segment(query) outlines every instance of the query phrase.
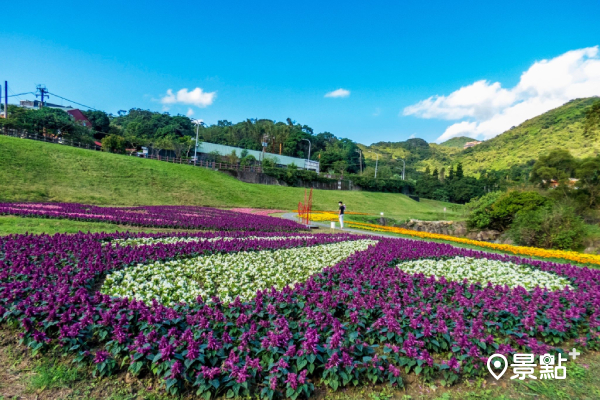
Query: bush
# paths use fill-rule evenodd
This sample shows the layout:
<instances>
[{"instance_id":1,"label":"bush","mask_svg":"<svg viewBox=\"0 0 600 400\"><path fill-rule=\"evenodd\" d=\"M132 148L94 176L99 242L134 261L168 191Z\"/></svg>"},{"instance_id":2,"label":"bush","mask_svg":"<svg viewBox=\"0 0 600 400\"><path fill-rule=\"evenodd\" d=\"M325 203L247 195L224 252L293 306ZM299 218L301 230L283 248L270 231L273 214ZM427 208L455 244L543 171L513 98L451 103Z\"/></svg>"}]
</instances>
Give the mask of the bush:
<instances>
[{"instance_id":1,"label":"bush","mask_svg":"<svg viewBox=\"0 0 600 400\"><path fill-rule=\"evenodd\" d=\"M470 228L485 229L494 229L499 231L503 231L509 228L514 218L517 213L535 210L551 205L553 201L543 196L536 192L528 191L513 191L499 195L492 193L483 196L477 206L472 212L468 220L468 225Z\"/></svg>"},{"instance_id":2,"label":"bush","mask_svg":"<svg viewBox=\"0 0 600 400\"><path fill-rule=\"evenodd\" d=\"M586 236L586 226L580 217L575 213L575 209L568 205L558 203L551 206L547 206L540 208L522 211L517 214L509 230L509 236L519 245L547 248L570 250L579 249L582 247Z\"/></svg>"},{"instance_id":3,"label":"bush","mask_svg":"<svg viewBox=\"0 0 600 400\"><path fill-rule=\"evenodd\" d=\"M124 138L118 135L110 135L106 136L101 140L102 146L102 150L104 151L116 153L125 153L126 143Z\"/></svg>"},{"instance_id":4,"label":"bush","mask_svg":"<svg viewBox=\"0 0 600 400\"><path fill-rule=\"evenodd\" d=\"M491 225L491 213L492 207L504 193L500 192L490 192L479 198L471 201L465 205L470 212L467 224L469 228L481 229L485 229Z\"/></svg>"}]
</instances>

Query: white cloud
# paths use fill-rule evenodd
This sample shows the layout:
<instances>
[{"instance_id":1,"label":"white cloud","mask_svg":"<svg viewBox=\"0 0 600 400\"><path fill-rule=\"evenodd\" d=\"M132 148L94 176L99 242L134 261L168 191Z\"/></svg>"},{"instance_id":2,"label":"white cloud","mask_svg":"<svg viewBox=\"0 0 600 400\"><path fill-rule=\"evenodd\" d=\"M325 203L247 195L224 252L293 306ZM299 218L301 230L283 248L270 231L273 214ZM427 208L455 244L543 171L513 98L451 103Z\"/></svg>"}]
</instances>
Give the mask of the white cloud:
<instances>
[{"instance_id":1,"label":"white cloud","mask_svg":"<svg viewBox=\"0 0 600 400\"><path fill-rule=\"evenodd\" d=\"M168 89L166 95L161 99L161 103L167 106L174 104L182 104L193 105L199 107L206 107L212 104L216 96L216 92L205 92L200 88L198 87L190 91L186 88L180 89L177 93L173 93L172 89Z\"/></svg>"},{"instance_id":2,"label":"white cloud","mask_svg":"<svg viewBox=\"0 0 600 400\"><path fill-rule=\"evenodd\" d=\"M186 114L189 117L193 116L194 112L195 111L191 108L188 108L188 110Z\"/></svg>"},{"instance_id":3,"label":"white cloud","mask_svg":"<svg viewBox=\"0 0 600 400\"><path fill-rule=\"evenodd\" d=\"M350 95L350 91L342 88L326 93L324 97L337 98L344 98L349 96Z\"/></svg>"},{"instance_id":4,"label":"white cloud","mask_svg":"<svg viewBox=\"0 0 600 400\"><path fill-rule=\"evenodd\" d=\"M449 126L437 141L444 141L456 136L466 135L486 139L493 137L527 120L561 105L572 99L600 95L600 61L599 46L570 51L551 59L535 62L527 71L523 72L517 85L509 89L502 88L500 83L481 80L457 90L446 96L433 96L407 107L402 111L403 115L414 115L421 118L433 118L451 120L463 120Z\"/></svg>"},{"instance_id":5,"label":"white cloud","mask_svg":"<svg viewBox=\"0 0 600 400\"><path fill-rule=\"evenodd\" d=\"M409 138L409 139L416 138L416 133L414 133L410 135Z\"/></svg>"},{"instance_id":6,"label":"white cloud","mask_svg":"<svg viewBox=\"0 0 600 400\"><path fill-rule=\"evenodd\" d=\"M373 114L371 115L376 116L382 115L381 114L381 110L380 108L376 108Z\"/></svg>"}]
</instances>

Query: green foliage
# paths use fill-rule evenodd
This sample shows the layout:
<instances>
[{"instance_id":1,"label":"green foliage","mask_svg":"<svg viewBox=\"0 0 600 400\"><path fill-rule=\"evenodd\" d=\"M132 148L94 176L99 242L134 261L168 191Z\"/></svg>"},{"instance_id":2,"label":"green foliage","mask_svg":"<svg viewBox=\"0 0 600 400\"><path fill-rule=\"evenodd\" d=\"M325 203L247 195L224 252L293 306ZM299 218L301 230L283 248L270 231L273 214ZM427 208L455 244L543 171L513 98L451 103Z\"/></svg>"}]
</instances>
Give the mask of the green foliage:
<instances>
[{"instance_id":1,"label":"green foliage","mask_svg":"<svg viewBox=\"0 0 600 400\"><path fill-rule=\"evenodd\" d=\"M597 134L600 129L600 101L596 101L590 108L586 113L586 117L584 125L584 135L586 138L593 139L597 138Z\"/></svg>"},{"instance_id":2,"label":"green foliage","mask_svg":"<svg viewBox=\"0 0 600 400\"><path fill-rule=\"evenodd\" d=\"M588 158L581 161L576 171L576 175L579 179L578 185L585 195L581 198L585 200L584 207L590 209L597 207L600 203L600 156L593 158Z\"/></svg>"},{"instance_id":3,"label":"green foliage","mask_svg":"<svg viewBox=\"0 0 600 400\"><path fill-rule=\"evenodd\" d=\"M473 210L468 220L468 226L472 228L483 229L494 229L500 231L506 230L511 224L517 213L530 211L539 209L549 205L553 202L552 201L536 192L528 191L513 191L499 195L492 193L483 197L477 202L470 206Z\"/></svg>"},{"instance_id":4,"label":"green foliage","mask_svg":"<svg viewBox=\"0 0 600 400\"><path fill-rule=\"evenodd\" d=\"M473 173L483 170L509 171L511 167L533 165L534 161L551 149L569 149L574 157L581 158L592 156L600 152L600 141L597 135L592 138L584 136L584 125L589 111L598 101L597 97L573 100L562 106L526 121L520 125L509 130L472 148L461 151L454 156L454 160L462 162L466 172Z\"/></svg>"},{"instance_id":5,"label":"green foliage","mask_svg":"<svg viewBox=\"0 0 600 400\"><path fill-rule=\"evenodd\" d=\"M393 179L380 179L378 174L378 179L372 179L368 177L355 175L357 176L351 176L352 182L360 187L364 190L369 191L410 194L415 193L415 187L412 182Z\"/></svg>"},{"instance_id":6,"label":"green foliage","mask_svg":"<svg viewBox=\"0 0 600 400\"><path fill-rule=\"evenodd\" d=\"M286 122L278 122L266 119L249 119L235 124L225 120L219 121L216 125L206 126L201 126L199 134L202 139L207 142L239 147L254 150L262 150L262 143L265 139L267 144L266 152L278 154L281 147L282 155L301 158L308 158L308 150L309 146L307 139L311 141L311 160L318 160L321 164L321 170L334 169L337 173L344 172L356 173L359 169L359 157L357 144L348 139L339 138L328 132L314 134L313 129L308 126L299 124L288 118Z\"/></svg>"},{"instance_id":7,"label":"green foliage","mask_svg":"<svg viewBox=\"0 0 600 400\"><path fill-rule=\"evenodd\" d=\"M50 108L34 109L26 109L14 106L9 106L9 114L6 120L2 119L0 126L13 129L22 129L33 133L42 134L63 138L84 143L91 143L93 138L91 130L78 124L69 114L62 110Z\"/></svg>"},{"instance_id":8,"label":"green foliage","mask_svg":"<svg viewBox=\"0 0 600 400\"><path fill-rule=\"evenodd\" d=\"M124 131L124 134L132 135L139 138L146 139L152 142L168 136L173 137L182 137L184 136L195 137L195 131L191 121L188 117L180 115L172 116L167 113L161 113L138 109L131 109L127 114L113 118L111 123L115 128Z\"/></svg>"},{"instance_id":9,"label":"green foliage","mask_svg":"<svg viewBox=\"0 0 600 400\"><path fill-rule=\"evenodd\" d=\"M476 141L476 139L464 136L459 136L461 137L455 137L448 140L440 144L440 146L449 147L453 147L463 149L466 143Z\"/></svg>"},{"instance_id":10,"label":"green foliage","mask_svg":"<svg viewBox=\"0 0 600 400\"><path fill-rule=\"evenodd\" d=\"M97 110L90 110L88 111L82 111L86 118L92 123L92 127L95 132L96 130L96 138L102 139L102 137L110 132L110 120L108 114L103 111Z\"/></svg>"},{"instance_id":11,"label":"green foliage","mask_svg":"<svg viewBox=\"0 0 600 400\"><path fill-rule=\"evenodd\" d=\"M562 182L566 181L568 178L573 177L577 164L575 159L568 150L560 149L554 149L547 154L541 156L535 163L531 172L530 181L545 187L549 185L551 180Z\"/></svg>"},{"instance_id":12,"label":"green foliage","mask_svg":"<svg viewBox=\"0 0 600 400\"><path fill-rule=\"evenodd\" d=\"M580 217L576 215L574 208L568 205L556 203L551 206L549 205L533 209L523 210L517 214L510 228L509 233L510 237L519 245L547 248L570 250L574 250L581 249L586 236L586 228L584 223Z\"/></svg>"},{"instance_id":13,"label":"green foliage","mask_svg":"<svg viewBox=\"0 0 600 400\"><path fill-rule=\"evenodd\" d=\"M492 224L491 215L492 211L492 207L499 199L504 194L501 192L491 192L472 200L465 205L469 211L469 217L467 221L468 228L485 229Z\"/></svg>"},{"instance_id":14,"label":"green foliage","mask_svg":"<svg viewBox=\"0 0 600 400\"><path fill-rule=\"evenodd\" d=\"M126 142L124 138L120 136L112 134L111 135L105 136L102 140L102 150L107 152L118 153L125 153Z\"/></svg>"}]
</instances>

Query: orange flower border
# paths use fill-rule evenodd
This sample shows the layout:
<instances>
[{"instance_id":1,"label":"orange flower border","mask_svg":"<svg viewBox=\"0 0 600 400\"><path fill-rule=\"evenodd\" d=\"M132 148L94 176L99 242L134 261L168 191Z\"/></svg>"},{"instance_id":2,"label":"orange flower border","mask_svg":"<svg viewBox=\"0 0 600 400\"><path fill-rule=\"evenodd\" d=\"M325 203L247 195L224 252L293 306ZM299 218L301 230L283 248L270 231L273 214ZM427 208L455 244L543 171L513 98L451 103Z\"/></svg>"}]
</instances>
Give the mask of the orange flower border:
<instances>
[{"instance_id":1,"label":"orange flower border","mask_svg":"<svg viewBox=\"0 0 600 400\"><path fill-rule=\"evenodd\" d=\"M448 241L493 249L520 255L532 256L544 258L553 258L569 260L584 264L591 264L600 265L600 255L586 254L573 251L557 250L553 250L530 247L491 243L446 235L417 231L395 227L390 227L372 224L348 221L345 223L350 226L373 231L389 232L429 239L434 239Z\"/></svg>"}]
</instances>

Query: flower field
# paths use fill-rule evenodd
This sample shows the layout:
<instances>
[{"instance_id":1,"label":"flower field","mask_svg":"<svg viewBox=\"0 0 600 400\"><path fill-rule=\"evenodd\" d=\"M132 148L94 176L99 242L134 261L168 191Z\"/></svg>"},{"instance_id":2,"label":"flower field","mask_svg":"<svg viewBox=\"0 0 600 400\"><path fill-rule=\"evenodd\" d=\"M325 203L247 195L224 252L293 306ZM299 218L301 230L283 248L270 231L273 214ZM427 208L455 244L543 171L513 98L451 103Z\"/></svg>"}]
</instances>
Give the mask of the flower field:
<instances>
[{"instance_id":1,"label":"flower field","mask_svg":"<svg viewBox=\"0 0 600 400\"><path fill-rule=\"evenodd\" d=\"M484 376L487 357L494 353L546 353L576 341L578 348L598 349L600 320L600 271L471 250L431 242L340 234L334 235L232 230L216 232L165 234L134 234L16 235L0 237L0 322L12 324L22 330L24 343L38 353L57 346L80 362L93 364L99 376L126 369L134 375L151 373L161 378L170 393L192 391L204 397L256 395L268 398L310 396L318 385L335 389L367 383L386 383L402 387L405 374L414 373L428 379L436 377L451 385L462 377Z\"/></svg>"},{"instance_id":2,"label":"flower field","mask_svg":"<svg viewBox=\"0 0 600 400\"><path fill-rule=\"evenodd\" d=\"M59 218L84 221L92 221L107 222L124 225L163 228L228 230L261 231L295 231L304 230L303 226L291 221L281 219L258 214L242 213L206 207L188 206L151 206L129 207L102 207L72 203L0 203L0 215L11 215L46 218Z\"/></svg>"}]
</instances>

